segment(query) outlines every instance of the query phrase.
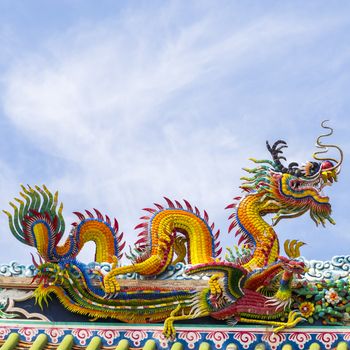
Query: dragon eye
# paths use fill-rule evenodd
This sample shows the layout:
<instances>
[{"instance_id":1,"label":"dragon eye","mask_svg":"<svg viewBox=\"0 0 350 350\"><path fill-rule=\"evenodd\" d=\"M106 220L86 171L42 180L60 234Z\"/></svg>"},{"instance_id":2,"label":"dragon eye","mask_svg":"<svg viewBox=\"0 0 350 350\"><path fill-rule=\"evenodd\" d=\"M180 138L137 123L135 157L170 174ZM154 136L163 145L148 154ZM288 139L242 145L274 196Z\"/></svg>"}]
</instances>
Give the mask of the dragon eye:
<instances>
[{"instance_id":1,"label":"dragon eye","mask_svg":"<svg viewBox=\"0 0 350 350\"><path fill-rule=\"evenodd\" d=\"M301 183L299 182L301 181L296 180L292 180L290 183L290 187L293 189L297 189L299 188Z\"/></svg>"}]
</instances>

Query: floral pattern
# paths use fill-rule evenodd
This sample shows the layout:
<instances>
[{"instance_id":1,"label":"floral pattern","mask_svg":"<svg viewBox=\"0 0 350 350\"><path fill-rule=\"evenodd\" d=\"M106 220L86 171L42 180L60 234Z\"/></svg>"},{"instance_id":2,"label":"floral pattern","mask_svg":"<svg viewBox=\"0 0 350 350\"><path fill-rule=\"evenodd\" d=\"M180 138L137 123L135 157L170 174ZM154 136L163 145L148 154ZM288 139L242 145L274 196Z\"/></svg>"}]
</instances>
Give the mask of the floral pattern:
<instances>
[{"instance_id":1,"label":"floral pattern","mask_svg":"<svg viewBox=\"0 0 350 350\"><path fill-rule=\"evenodd\" d=\"M300 349L308 349L312 343L316 342L326 349L331 349L337 343L343 341L350 343L349 333L347 329L337 330L332 331L330 327L308 328L299 328L296 330L286 330L281 333L267 333L265 327L247 327L243 328L237 327L234 329L226 327L214 326L212 328L204 327L194 327L190 326L178 331L175 339L170 341L162 336L162 327L158 326L136 326L132 327L118 326L98 326L98 324L88 326L78 325L80 326L66 324L63 326L40 325L36 324L23 326L17 324L9 325L3 324L0 320L0 339L5 340L10 333L19 333L21 341L29 341L33 342L37 335L43 333L47 334L49 343L54 343L54 340L61 339L68 334L73 334L75 345L88 346L92 338L96 336L100 337L104 346L115 347L121 339L128 339L131 348L143 346L147 340L151 339L155 340L157 344L157 348L163 349L170 348L174 341L182 343L184 350L198 349L202 341L208 342L212 349L224 350L234 345L239 350L255 348L259 344L264 344L266 349L277 350L281 350L284 344L288 343Z\"/></svg>"},{"instance_id":2,"label":"floral pattern","mask_svg":"<svg viewBox=\"0 0 350 350\"><path fill-rule=\"evenodd\" d=\"M301 313L302 316L307 318L311 316L314 312L315 308L313 304L309 302L304 302L300 304L299 309Z\"/></svg>"},{"instance_id":3,"label":"floral pattern","mask_svg":"<svg viewBox=\"0 0 350 350\"><path fill-rule=\"evenodd\" d=\"M315 323L325 325L337 325L342 326L350 324L350 288L349 277L345 278L319 280L317 283L304 280L298 281L293 288L293 298L292 309L299 309L302 316L311 324Z\"/></svg>"},{"instance_id":4,"label":"floral pattern","mask_svg":"<svg viewBox=\"0 0 350 350\"><path fill-rule=\"evenodd\" d=\"M341 299L339 295L334 289L335 288L330 288L325 294L325 299L326 299L328 303L335 305L339 303Z\"/></svg>"}]
</instances>

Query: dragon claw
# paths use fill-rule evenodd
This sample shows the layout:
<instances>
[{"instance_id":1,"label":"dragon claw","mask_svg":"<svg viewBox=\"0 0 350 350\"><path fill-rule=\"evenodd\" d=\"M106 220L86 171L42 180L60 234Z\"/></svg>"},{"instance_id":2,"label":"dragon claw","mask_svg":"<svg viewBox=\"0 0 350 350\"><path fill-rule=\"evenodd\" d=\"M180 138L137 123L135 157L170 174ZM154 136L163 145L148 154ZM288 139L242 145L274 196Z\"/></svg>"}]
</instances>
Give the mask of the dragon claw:
<instances>
[{"instance_id":1,"label":"dragon claw","mask_svg":"<svg viewBox=\"0 0 350 350\"><path fill-rule=\"evenodd\" d=\"M172 311L171 310L170 316L173 317L177 314L178 310L179 312L181 308L181 306L179 303L176 308Z\"/></svg>"},{"instance_id":2,"label":"dragon claw","mask_svg":"<svg viewBox=\"0 0 350 350\"><path fill-rule=\"evenodd\" d=\"M120 285L119 284L113 275L112 276L108 274L105 277L104 275L103 281L101 284L101 288L103 289L105 293L111 297L113 297L113 295L118 293L120 289Z\"/></svg>"},{"instance_id":3,"label":"dragon claw","mask_svg":"<svg viewBox=\"0 0 350 350\"><path fill-rule=\"evenodd\" d=\"M167 319L164 323L163 333L166 338L174 339L176 334L176 331L173 325L173 320L171 319Z\"/></svg>"},{"instance_id":4,"label":"dragon claw","mask_svg":"<svg viewBox=\"0 0 350 350\"><path fill-rule=\"evenodd\" d=\"M291 311L288 316L288 318L287 322L274 329L274 332L277 333L282 330L286 328L291 328L293 327L303 320L303 317L301 317L299 312L293 311Z\"/></svg>"}]
</instances>

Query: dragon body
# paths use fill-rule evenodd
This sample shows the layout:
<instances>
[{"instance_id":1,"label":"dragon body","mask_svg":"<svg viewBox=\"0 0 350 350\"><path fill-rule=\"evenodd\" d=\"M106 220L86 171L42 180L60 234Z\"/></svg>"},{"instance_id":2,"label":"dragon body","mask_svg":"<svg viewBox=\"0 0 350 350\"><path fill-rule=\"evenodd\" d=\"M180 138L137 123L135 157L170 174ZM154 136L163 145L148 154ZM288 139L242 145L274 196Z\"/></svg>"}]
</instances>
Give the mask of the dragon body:
<instances>
[{"instance_id":1,"label":"dragon body","mask_svg":"<svg viewBox=\"0 0 350 350\"><path fill-rule=\"evenodd\" d=\"M52 263L44 263L39 268L39 273L36 277L41 279L41 283L35 292L39 305L48 300L50 293L56 294L63 305L71 311L89 316L93 318L111 318L133 323L159 322L167 318L180 302L185 311L189 310L192 299L196 292L195 290L183 290L179 291L163 290L155 290L151 287L143 288L130 288L126 291L120 291L117 298L106 298L102 289L97 287L91 282L86 270L86 266L78 261L71 261L63 266ZM53 278L57 281L54 283L49 283Z\"/></svg>"},{"instance_id":2,"label":"dragon body","mask_svg":"<svg viewBox=\"0 0 350 350\"><path fill-rule=\"evenodd\" d=\"M58 193L53 194L44 186L41 188L35 185L35 189L22 186L21 198L15 198L15 201L20 204L18 208L12 201L10 204L14 211L13 216L9 211L4 211L9 218L10 229L16 238L23 243L30 246L36 247L39 254L45 261L57 262L62 260L73 259L76 257L86 243L91 241L95 243L96 248L95 257L95 262L113 262L115 257L120 260L125 243L122 243L123 233L119 234L118 229L119 225L116 219L113 224L108 216L104 217L99 211L95 210L96 218L90 211L86 211L87 218L79 212L75 212L80 221L72 224L73 228L69 236L62 246L58 244L64 234L65 224L62 214L63 207L62 202L58 208Z\"/></svg>"},{"instance_id":3,"label":"dragon body","mask_svg":"<svg viewBox=\"0 0 350 350\"><path fill-rule=\"evenodd\" d=\"M54 293L68 310L97 318L113 318L127 322L155 322L164 321L164 333L169 336L174 335L173 321L209 316L234 322L252 322L276 326L278 330L296 325L301 319L293 303L293 275L302 274L305 266L294 259L299 256L300 242L284 245L289 258L281 257L279 240L274 227L282 218L293 218L308 212L315 223L324 225L328 221L333 224L329 199L321 193L323 188L337 180L343 155L339 147L322 143L321 139L332 134L332 130L322 122L323 127L331 132L318 138L317 145L322 149L313 155L315 160L303 166L294 163L284 166L282 150L287 144L280 139L271 146L266 143L273 160L262 160L252 159L256 167L246 170L251 176L242 178L243 197L235 197L235 202L226 208L231 209L229 232L235 228L243 254L234 254L229 250L231 257L226 261L220 258L221 250L218 239L220 234L209 221L208 213L200 211L186 200L183 204L165 198L166 205L155 204L154 208L144 208L146 214L141 217L142 222L135 227L139 231L139 238L130 254L131 263L124 266L119 265L124 245L122 241L123 234L118 232L118 221L112 221L95 209L95 216L88 210L86 214L76 213L79 220L73 224L72 231L63 245L59 245L65 226L62 214L62 204L58 207L57 192L54 196L46 187L22 187L21 198L15 198L16 204L10 203L14 213L7 212L11 231L18 240L37 249L43 261L37 264L39 283L35 295L38 302L47 301L49 294ZM191 289L173 290L140 286L134 289L123 289L116 280L120 274L135 273L146 276L157 276L179 260L189 265L188 274L206 273L210 275L207 288L200 290ZM112 262L111 270L105 274L96 270L101 283L96 285L87 274L85 265L77 261L76 256L88 240L96 243L95 262ZM335 147L340 153L340 160L321 158L329 147ZM265 218L273 214L272 225Z\"/></svg>"},{"instance_id":4,"label":"dragon body","mask_svg":"<svg viewBox=\"0 0 350 350\"><path fill-rule=\"evenodd\" d=\"M220 231L214 232L214 224L209 224L209 217L205 211L202 217L197 207L193 209L189 202L185 201L186 209L177 201L173 202L166 198L168 207L164 207L159 204L155 204L156 208L149 208L143 209L150 215L142 216L143 221L135 227L142 230L139 234L139 239L136 243L136 251L138 255L134 260L133 264L121 267L114 268L108 275L104 277L104 284L106 292L110 293L114 293L119 290L119 286L116 280L117 275L135 272L144 275L156 275L164 271L174 260L174 251L179 257L181 250L176 247L175 241L180 242L186 242L187 249L181 258L182 261L186 256L188 264L211 263L220 255L221 251L218 239Z\"/></svg>"}]
</instances>

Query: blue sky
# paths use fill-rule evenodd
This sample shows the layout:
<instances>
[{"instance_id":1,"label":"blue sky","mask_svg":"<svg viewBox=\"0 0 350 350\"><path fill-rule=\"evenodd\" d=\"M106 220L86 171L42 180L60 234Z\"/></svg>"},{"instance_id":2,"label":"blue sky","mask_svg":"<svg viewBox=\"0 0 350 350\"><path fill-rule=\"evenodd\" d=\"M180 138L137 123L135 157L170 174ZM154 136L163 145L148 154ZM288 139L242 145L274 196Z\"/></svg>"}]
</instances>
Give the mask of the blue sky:
<instances>
[{"instance_id":1,"label":"blue sky","mask_svg":"<svg viewBox=\"0 0 350 350\"><path fill-rule=\"evenodd\" d=\"M0 207L8 209L8 201L17 195L20 184L45 184L52 190L58 189L65 207L64 213L68 226L75 219L71 212L94 208L117 218L131 245L135 238L134 228L143 208L162 201L163 196L175 199L185 198L202 209L206 209L217 226L221 228L224 245L233 245L233 235L227 235L228 213L224 209L239 192L241 168L249 166L248 157L266 158L265 140L286 139L290 147L285 151L289 161L302 162L311 159L316 138L321 132L320 121L330 119L335 132L332 140L343 148L346 157L338 184L327 190L331 200L336 226L316 227L309 217L280 222L276 228L282 242L288 238L302 239L307 242L302 254L310 259L327 259L336 254L350 254L349 209L349 167L347 157L349 148L350 82L350 3L346 1L331 2L325 1L191 1L102 1L33 1L0 1ZM16 241L9 232L6 216L1 215L1 262L18 261L28 263L30 249ZM82 252L82 259L86 261L93 259L92 245Z\"/></svg>"}]
</instances>

